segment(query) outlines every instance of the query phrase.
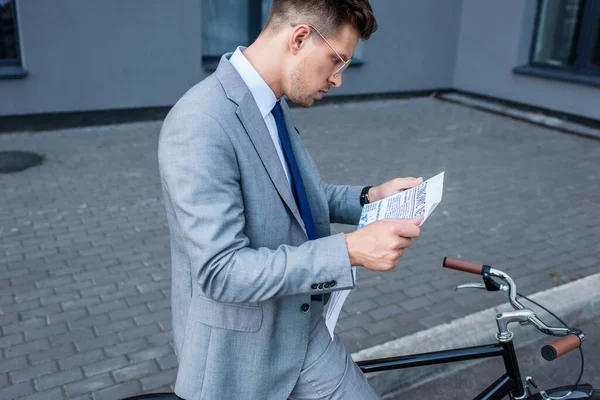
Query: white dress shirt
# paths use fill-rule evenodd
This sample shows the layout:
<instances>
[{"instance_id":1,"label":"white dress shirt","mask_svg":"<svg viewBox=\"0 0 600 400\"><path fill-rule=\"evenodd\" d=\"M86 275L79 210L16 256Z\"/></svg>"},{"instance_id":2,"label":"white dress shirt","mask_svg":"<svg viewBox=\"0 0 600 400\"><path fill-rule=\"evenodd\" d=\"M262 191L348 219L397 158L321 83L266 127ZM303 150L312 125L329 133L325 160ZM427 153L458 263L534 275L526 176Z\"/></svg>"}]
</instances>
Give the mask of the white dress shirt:
<instances>
[{"instance_id":1,"label":"white dress shirt","mask_svg":"<svg viewBox=\"0 0 600 400\"><path fill-rule=\"evenodd\" d=\"M244 49L246 48L239 46L230 58L230 62L240 75L252 94L265 122L289 183L291 184L291 179L283 152L282 151L275 119L271 112L277 101L276 96L268 85L243 54Z\"/></svg>"}]
</instances>

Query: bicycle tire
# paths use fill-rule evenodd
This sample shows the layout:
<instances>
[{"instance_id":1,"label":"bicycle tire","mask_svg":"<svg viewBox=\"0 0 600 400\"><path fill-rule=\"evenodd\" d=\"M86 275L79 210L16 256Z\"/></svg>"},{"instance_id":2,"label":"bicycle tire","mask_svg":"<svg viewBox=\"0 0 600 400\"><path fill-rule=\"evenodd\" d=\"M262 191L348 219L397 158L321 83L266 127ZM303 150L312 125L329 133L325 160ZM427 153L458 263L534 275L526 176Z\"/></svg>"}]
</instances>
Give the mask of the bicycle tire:
<instances>
[{"instance_id":1,"label":"bicycle tire","mask_svg":"<svg viewBox=\"0 0 600 400\"><path fill-rule=\"evenodd\" d=\"M591 397L573 397L565 398L565 400L572 399L579 399L596 400L600 400L600 389L592 389L591 393ZM527 400L543 400L541 395L538 393L528 397L527 396ZM569 390L569 387L562 387L558 388L550 389L546 392L551 393L552 391L559 390Z\"/></svg>"}]
</instances>

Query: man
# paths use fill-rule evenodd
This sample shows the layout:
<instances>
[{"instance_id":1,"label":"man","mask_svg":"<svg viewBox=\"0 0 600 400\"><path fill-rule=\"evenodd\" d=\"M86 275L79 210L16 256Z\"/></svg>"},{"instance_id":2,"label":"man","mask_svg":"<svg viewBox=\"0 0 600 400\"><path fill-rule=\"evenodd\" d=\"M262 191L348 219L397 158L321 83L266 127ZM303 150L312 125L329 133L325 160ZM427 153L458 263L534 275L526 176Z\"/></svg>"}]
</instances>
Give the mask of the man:
<instances>
[{"instance_id":1,"label":"man","mask_svg":"<svg viewBox=\"0 0 600 400\"><path fill-rule=\"evenodd\" d=\"M342 85L342 75L360 37L368 39L377 26L368 0L274 0L266 27L252 46L224 55L215 73L188 91L171 110L164 123L159 140L159 163L171 238L172 266L172 305L174 342L179 364L175 393L186 400L213 399L378 399L338 338L331 340L322 316L325 293L355 287L350 266L363 266L371 270L386 271L394 268L403 252L419 234L419 220L381 220L352 233L331 235L330 222L357 224L363 202L374 201L422 183L422 178L399 178L374 187L339 186L323 183L293 124L283 95L302 107L309 107L332 87Z\"/></svg>"}]
</instances>

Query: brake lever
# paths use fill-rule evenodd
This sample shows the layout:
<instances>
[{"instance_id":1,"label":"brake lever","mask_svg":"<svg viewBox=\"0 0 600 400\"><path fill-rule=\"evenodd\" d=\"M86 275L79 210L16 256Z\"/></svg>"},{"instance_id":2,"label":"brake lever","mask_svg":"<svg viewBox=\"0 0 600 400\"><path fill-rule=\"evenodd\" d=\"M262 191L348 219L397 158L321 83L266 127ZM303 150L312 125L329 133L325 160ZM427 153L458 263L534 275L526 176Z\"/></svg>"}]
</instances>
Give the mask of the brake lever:
<instances>
[{"instance_id":1,"label":"brake lever","mask_svg":"<svg viewBox=\"0 0 600 400\"><path fill-rule=\"evenodd\" d=\"M455 291L457 291L461 289L480 289L487 290L485 284L481 283L468 283L470 284L465 284L459 285L455 287Z\"/></svg>"},{"instance_id":2,"label":"brake lever","mask_svg":"<svg viewBox=\"0 0 600 400\"><path fill-rule=\"evenodd\" d=\"M483 278L484 283L472 283L460 285L455 288L455 290L464 289L481 289L489 291L508 291L509 287L507 285L501 284L495 281L491 278L485 275Z\"/></svg>"}]
</instances>

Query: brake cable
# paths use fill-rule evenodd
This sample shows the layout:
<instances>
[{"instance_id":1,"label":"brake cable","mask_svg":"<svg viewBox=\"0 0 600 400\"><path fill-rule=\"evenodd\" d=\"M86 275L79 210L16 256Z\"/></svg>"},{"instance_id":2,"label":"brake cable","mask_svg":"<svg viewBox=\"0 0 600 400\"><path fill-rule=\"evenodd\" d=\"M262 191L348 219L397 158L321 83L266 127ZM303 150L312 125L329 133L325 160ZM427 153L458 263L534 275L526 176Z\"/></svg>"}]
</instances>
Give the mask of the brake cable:
<instances>
[{"instance_id":1,"label":"brake cable","mask_svg":"<svg viewBox=\"0 0 600 400\"><path fill-rule=\"evenodd\" d=\"M566 329L570 329L564 321L557 316L552 312L540 304L521 294L517 292L517 296L522 298L539 307L543 309L561 323ZM579 375L577 380L570 392L572 392L576 390L581 380L583 374L584 368L584 356L583 351L580 344L579 349L581 360L581 366ZM548 397L551 398L553 397Z\"/></svg>"}]
</instances>

